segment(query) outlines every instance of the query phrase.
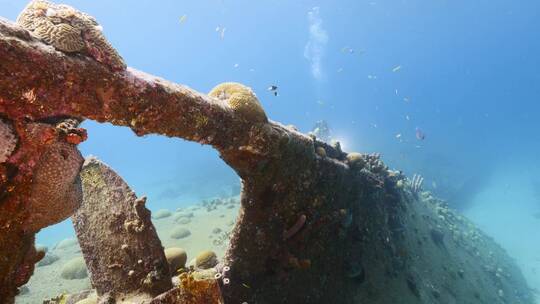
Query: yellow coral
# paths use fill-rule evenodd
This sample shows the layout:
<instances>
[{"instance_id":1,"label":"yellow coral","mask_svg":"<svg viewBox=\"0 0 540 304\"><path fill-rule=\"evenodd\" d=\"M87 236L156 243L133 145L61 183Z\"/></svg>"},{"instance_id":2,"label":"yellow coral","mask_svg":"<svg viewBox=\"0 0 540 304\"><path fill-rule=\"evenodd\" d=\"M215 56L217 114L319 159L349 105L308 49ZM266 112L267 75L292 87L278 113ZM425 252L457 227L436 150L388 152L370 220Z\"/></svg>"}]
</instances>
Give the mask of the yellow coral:
<instances>
[{"instance_id":1,"label":"yellow coral","mask_svg":"<svg viewBox=\"0 0 540 304\"><path fill-rule=\"evenodd\" d=\"M360 169L364 167L366 162L362 154L356 152L352 152L347 155L347 160L349 164L349 166L356 169Z\"/></svg>"},{"instance_id":2,"label":"yellow coral","mask_svg":"<svg viewBox=\"0 0 540 304\"><path fill-rule=\"evenodd\" d=\"M263 123L268 121L265 112L256 96L250 88L239 83L227 82L218 85L208 94L211 96L226 101L229 106L247 120L253 122L259 122Z\"/></svg>"},{"instance_id":3,"label":"yellow coral","mask_svg":"<svg viewBox=\"0 0 540 304\"><path fill-rule=\"evenodd\" d=\"M199 269L208 269L214 267L218 262L217 255L212 251L207 250L202 252L197 255L195 263L195 267Z\"/></svg>"}]
</instances>

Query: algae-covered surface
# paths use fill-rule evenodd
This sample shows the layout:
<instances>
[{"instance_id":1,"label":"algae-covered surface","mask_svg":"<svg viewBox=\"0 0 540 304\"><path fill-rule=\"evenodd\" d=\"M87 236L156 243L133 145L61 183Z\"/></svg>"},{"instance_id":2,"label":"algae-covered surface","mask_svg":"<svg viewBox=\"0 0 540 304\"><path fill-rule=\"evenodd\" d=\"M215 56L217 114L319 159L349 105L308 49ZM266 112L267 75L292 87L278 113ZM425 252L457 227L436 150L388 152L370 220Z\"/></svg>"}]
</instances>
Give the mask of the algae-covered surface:
<instances>
[{"instance_id":1,"label":"algae-covered surface","mask_svg":"<svg viewBox=\"0 0 540 304\"><path fill-rule=\"evenodd\" d=\"M217 199L210 209L200 204L170 209L171 215L164 218L152 220L164 247L180 247L186 250L188 257L188 265L196 255L205 250L213 250L219 258L223 257L228 243L228 234L232 229L235 222L239 207L238 196L224 199ZM82 258L82 254L74 235L72 239L63 240L48 250L47 254L56 256L60 258L50 265L37 267L32 278L26 286L24 293L16 298L16 303L32 304L39 303L46 299L52 298L63 293L73 293L92 288L89 277L81 279L64 279L61 275L64 265L72 259L77 257ZM182 227L190 230L191 236L181 239L170 238L170 232L176 227ZM189 222L181 223L180 218L189 218Z\"/></svg>"},{"instance_id":2,"label":"algae-covered surface","mask_svg":"<svg viewBox=\"0 0 540 304\"><path fill-rule=\"evenodd\" d=\"M56 3L43 0L15 0L2 3L4 19L0 19L0 303L91 303L173 304L178 303L340 303L388 303L531 304L539 297L540 263L538 232L540 216L539 166L538 81L540 43L532 29L538 28L539 1L441 2L404 1L400 2L339 0L328 2L225 1L139 2L128 0ZM72 217L74 235L65 220ZM64 240L46 239L61 234Z\"/></svg>"}]
</instances>

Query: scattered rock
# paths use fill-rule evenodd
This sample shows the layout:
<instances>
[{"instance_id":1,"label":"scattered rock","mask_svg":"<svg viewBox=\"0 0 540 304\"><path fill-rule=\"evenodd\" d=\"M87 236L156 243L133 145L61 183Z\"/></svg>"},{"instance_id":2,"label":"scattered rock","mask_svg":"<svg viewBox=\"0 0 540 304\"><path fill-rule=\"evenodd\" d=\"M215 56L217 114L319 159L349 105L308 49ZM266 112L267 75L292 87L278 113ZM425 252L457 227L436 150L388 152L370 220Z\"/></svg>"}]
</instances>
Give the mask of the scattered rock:
<instances>
[{"instance_id":1,"label":"scattered rock","mask_svg":"<svg viewBox=\"0 0 540 304\"><path fill-rule=\"evenodd\" d=\"M213 267L217 265L218 263L217 255L212 251L203 251L197 255L195 262L195 267L199 269L208 269Z\"/></svg>"},{"instance_id":2,"label":"scattered rock","mask_svg":"<svg viewBox=\"0 0 540 304\"><path fill-rule=\"evenodd\" d=\"M179 217L175 219L175 222L179 224L186 225L184 224L189 224L191 222L190 218L184 217Z\"/></svg>"},{"instance_id":3,"label":"scattered rock","mask_svg":"<svg viewBox=\"0 0 540 304\"><path fill-rule=\"evenodd\" d=\"M223 229L221 229L217 227L213 229L212 232L212 233L217 234L223 231L221 230Z\"/></svg>"},{"instance_id":4,"label":"scattered rock","mask_svg":"<svg viewBox=\"0 0 540 304\"><path fill-rule=\"evenodd\" d=\"M82 257L78 257L72 259L65 264L62 268L61 273L61 277L68 280L79 279L83 279L87 277L88 275L86 266L83 258Z\"/></svg>"},{"instance_id":5,"label":"scattered rock","mask_svg":"<svg viewBox=\"0 0 540 304\"><path fill-rule=\"evenodd\" d=\"M175 215L175 221L178 218L184 217L189 218L193 218L194 216L193 212L177 212Z\"/></svg>"},{"instance_id":6,"label":"scattered rock","mask_svg":"<svg viewBox=\"0 0 540 304\"><path fill-rule=\"evenodd\" d=\"M157 219L161 219L166 218L172 215L172 213L168 210L166 209L162 209L157 211L152 215L152 218Z\"/></svg>"},{"instance_id":7,"label":"scattered rock","mask_svg":"<svg viewBox=\"0 0 540 304\"><path fill-rule=\"evenodd\" d=\"M93 296L89 297L85 299L79 301L74 304L95 304L99 303L97 301L97 296Z\"/></svg>"},{"instance_id":8,"label":"scattered rock","mask_svg":"<svg viewBox=\"0 0 540 304\"><path fill-rule=\"evenodd\" d=\"M177 274L176 273L178 269L184 268L187 260L187 254L185 250L181 248L177 247L171 247L173 248L168 248L164 250L165 255L170 268L171 275Z\"/></svg>"},{"instance_id":9,"label":"scattered rock","mask_svg":"<svg viewBox=\"0 0 540 304\"><path fill-rule=\"evenodd\" d=\"M235 207L235 206L231 204L232 205L228 205L227 208L230 209L236 208Z\"/></svg>"},{"instance_id":10,"label":"scattered rock","mask_svg":"<svg viewBox=\"0 0 540 304\"><path fill-rule=\"evenodd\" d=\"M66 304L77 304L81 303L86 304L96 304L97 302L97 295L95 290L93 289L85 289L87 290L83 290L76 293L70 294L68 295L66 300ZM88 300L86 301L83 300Z\"/></svg>"},{"instance_id":11,"label":"scattered rock","mask_svg":"<svg viewBox=\"0 0 540 304\"><path fill-rule=\"evenodd\" d=\"M37 244L35 245L36 251L42 251L46 253L48 252L48 247L42 244Z\"/></svg>"},{"instance_id":12,"label":"scattered rock","mask_svg":"<svg viewBox=\"0 0 540 304\"><path fill-rule=\"evenodd\" d=\"M181 227L175 227L171 232L170 237L176 239L182 239L187 237L191 235L190 229L189 231L188 229Z\"/></svg>"},{"instance_id":13,"label":"scattered rock","mask_svg":"<svg viewBox=\"0 0 540 304\"><path fill-rule=\"evenodd\" d=\"M22 285L24 286L19 287L19 294L17 295L24 295L29 293L30 292L29 288L25 285Z\"/></svg>"},{"instance_id":14,"label":"scattered rock","mask_svg":"<svg viewBox=\"0 0 540 304\"><path fill-rule=\"evenodd\" d=\"M67 249L75 246L79 244L78 243L77 239L73 238L69 238L61 241L55 246L55 249Z\"/></svg>"},{"instance_id":15,"label":"scattered rock","mask_svg":"<svg viewBox=\"0 0 540 304\"><path fill-rule=\"evenodd\" d=\"M47 266L52 264L60 259L61 258L57 255L49 252L49 253L46 254L43 259L38 262L37 265L38 267Z\"/></svg>"},{"instance_id":16,"label":"scattered rock","mask_svg":"<svg viewBox=\"0 0 540 304\"><path fill-rule=\"evenodd\" d=\"M227 224L228 226L232 226L236 223L232 220L228 222Z\"/></svg>"}]
</instances>

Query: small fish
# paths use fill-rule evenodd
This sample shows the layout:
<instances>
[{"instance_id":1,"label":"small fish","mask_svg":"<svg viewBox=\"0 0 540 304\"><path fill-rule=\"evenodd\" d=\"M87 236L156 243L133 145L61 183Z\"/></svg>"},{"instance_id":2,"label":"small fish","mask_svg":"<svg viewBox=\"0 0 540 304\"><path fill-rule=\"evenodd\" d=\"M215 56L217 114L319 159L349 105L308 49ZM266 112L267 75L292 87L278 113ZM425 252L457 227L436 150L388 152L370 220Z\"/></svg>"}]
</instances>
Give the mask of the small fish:
<instances>
[{"instance_id":1,"label":"small fish","mask_svg":"<svg viewBox=\"0 0 540 304\"><path fill-rule=\"evenodd\" d=\"M415 135L416 133L416 138L419 140L424 140L426 136L424 132L419 128L417 126L416 130Z\"/></svg>"},{"instance_id":2,"label":"small fish","mask_svg":"<svg viewBox=\"0 0 540 304\"><path fill-rule=\"evenodd\" d=\"M336 71L339 73L341 73L343 70L343 68L340 68Z\"/></svg>"},{"instance_id":3,"label":"small fish","mask_svg":"<svg viewBox=\"0 0 540 304\"><path fill-rule=\"evenodd\" d=\"M221 30L221 34L220 35L221 39L224 39L226 28L224 28Z\"/></svg>"},{"instance_id":4,"label":"small fish","mask_svg":"<svg viewBox=\"0 0 540 304\"><path fill-rule=\"evenodd\" d=\"M410 102L410 99L408 97L404 97L403 100L406 102Z\"/></svg>"},{"instance_id":5,"label":"small fish","mask_svg":"<svg viewBox=\"0 0 540 304\"><path fill-rule=\"evenodd\" d=\"M401 65L399 65L395 67L392 69L392 72L396 72L400 70L401 69Z\"/></svg>"},{"instance_id":6,"label":"small fish","mask_svg":"<svg viewBox=\"0 0 540 304\"><path fill-rule=\"evenodd\" d=\"M399 139L403 136L401 135L403 134L399 133L394 136L398 139Z\"/></svg>"},{"instance_id":7,"label":"small fish","mask_svg":"<svg viewBox=\"0 0 540 304\"><path fill-rule=\"evenodd\" d=\"M277 98L278 94L278 86L274 85L272 85L268 87L268 91L269 91L273 92L274 96L276 96Z\"/></svg>"},{"instance_id":8,"label":"small fish","mask_svg":"<svg viewBox=\"0 0 540 304\"><path fill-rule=\"evenodd\" d=\"M237 63L236 64L235 63L233 67L235 68L238 68L239 66L239 64Z\"/></svg>"},{"instance_id":9,"label":"small fish","mask_svg":"<svg viewBox=\"0 0 540 304\"><path fill-rule=\"evenodd\" d=\"M405 117L408 122L410 120L410 116L408 115L405 116Z\"/></svg>"},{"instance_id":10,"label":"small fish","mask_svg":"<svg viewBox=\"0 0 540 304\"><path fill-rule=\"evenodd\" d=\"M370 79L377 79L377 76L373 75L368 75L367 78Z\"/></svg>"},{"instance_id":11,"label":"small fish","mask_svg":"<svg viewBox=\"0 0 540 304\"><path fill-rule=\"evenodd\" d=\"M347 52L351 54L355 52L354 51L352 48L348 47L344 47L340 50L344 53Z\"/></svg>"},{"instance_id":12,"label":"small fish","mask_svg":"<svg viewBox=\"0 0 540 304\"><path fill-rule=\"evenodd\" d=\"M181 16L179 20L181 25L183 23L187 20L187 15L182 15L184 16Z\"/></svg>"}]
</instances>

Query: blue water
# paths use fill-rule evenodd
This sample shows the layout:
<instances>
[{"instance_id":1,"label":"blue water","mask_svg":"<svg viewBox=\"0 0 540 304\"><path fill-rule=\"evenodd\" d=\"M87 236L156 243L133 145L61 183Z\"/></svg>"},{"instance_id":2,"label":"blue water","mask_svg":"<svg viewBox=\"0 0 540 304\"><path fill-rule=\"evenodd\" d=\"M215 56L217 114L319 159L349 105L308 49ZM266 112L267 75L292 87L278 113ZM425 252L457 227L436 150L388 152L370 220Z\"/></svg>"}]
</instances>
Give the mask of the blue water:
<instances>
[{"instance_id":1,"label":"blue water","mask_svg":"<svg viewBox=\"0 0 540 304\"><path fill-rule=\"evenodd\" d=\"M64 1L92 15L104 26L105 33L130 66L206 92L222 81L237 81L253 87L270 118L285 124L295 124L301 131L308 132L317 120L325 119L332 129L332 137L340 140L346 151L379 152L391 167L404 170L408 175L423 173L428 188L449 201L469 216L498 241L517 259L532 287L540 290L540 238L537 233L540 221L532 216L540 210L540 191L534 185L539 184L540 116L540 2L532 0L420 1L371 0L297 1L274 0L96 1ZM231 193L239 182L235 173L224 164L213 150L193 143L155 136L138 138L128 129L86 122L90 140L81 145L82 153L96 155L118 171L140 195L148 195L150 209L196 203L202 199ZM69 221L46 230L38 236L38 242L51 244L73 233ZM27 0L0 0L3 16L14 19ZM417 127L427 136L422 142L415 137ZM278 97L266 89L271 85L278 85Z\"/></svg>"}]
</instances>

